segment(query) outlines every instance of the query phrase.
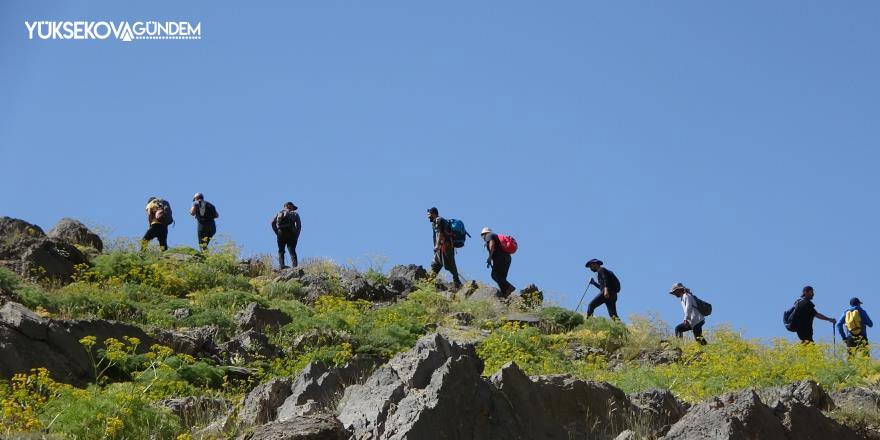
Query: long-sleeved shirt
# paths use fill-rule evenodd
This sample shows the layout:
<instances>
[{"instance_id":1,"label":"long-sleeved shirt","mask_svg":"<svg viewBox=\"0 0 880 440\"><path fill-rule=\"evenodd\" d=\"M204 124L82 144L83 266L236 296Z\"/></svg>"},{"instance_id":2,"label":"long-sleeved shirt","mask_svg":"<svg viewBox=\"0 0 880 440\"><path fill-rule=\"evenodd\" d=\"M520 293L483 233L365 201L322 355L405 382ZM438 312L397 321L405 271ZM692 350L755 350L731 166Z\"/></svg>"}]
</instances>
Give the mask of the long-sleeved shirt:
<instances>
[{"instance_id":1,"label":"long-sleeved shirt","mask_svg":"<svg viewBox=\"0 0 880 440\"><path fill-rule=\"evenodd\" d=\"M684 319L689 322L692 327L697 325L704 321L704 317L697 308L697 305L691 293L684 293L680 298L681 303L684 314Z\"/></svg>"},{"instance_id":2,"label":"long-sleeved shirt","mask_svg":"<svg viewBox=\"0 0 880 440\"><path fill-rule=\"evenodd\" d=\"M872 327L873 324L866 311L859 306L854 306L844 311L843 313L837 322L837 328L842 339L845 339L852 334L847 327L845 321L847 312L855 310L859 311L861 315L861 322L862 326L861 336L867 338L867 334L866 327Z\"/></svg>"}]
</instances>

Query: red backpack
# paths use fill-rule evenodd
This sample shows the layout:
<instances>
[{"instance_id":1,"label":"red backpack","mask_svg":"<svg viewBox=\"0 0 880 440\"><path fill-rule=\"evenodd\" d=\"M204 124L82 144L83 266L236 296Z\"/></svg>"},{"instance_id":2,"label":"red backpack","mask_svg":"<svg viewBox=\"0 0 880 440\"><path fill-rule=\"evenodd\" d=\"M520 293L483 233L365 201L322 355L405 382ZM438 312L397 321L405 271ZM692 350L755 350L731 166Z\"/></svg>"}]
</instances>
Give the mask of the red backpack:
<instances>
[{"instance_id":1,"label":"red backpack","mask_svg":"<svg viewBox=\"0 0 880 440\"><path fill-rule=\"evenodd\" d=\"M518 245L514 237L506 235L498 234L498 238L501 245L501 250L509 254L513 254L518 250Z\"/></svg>"}]
</instances>

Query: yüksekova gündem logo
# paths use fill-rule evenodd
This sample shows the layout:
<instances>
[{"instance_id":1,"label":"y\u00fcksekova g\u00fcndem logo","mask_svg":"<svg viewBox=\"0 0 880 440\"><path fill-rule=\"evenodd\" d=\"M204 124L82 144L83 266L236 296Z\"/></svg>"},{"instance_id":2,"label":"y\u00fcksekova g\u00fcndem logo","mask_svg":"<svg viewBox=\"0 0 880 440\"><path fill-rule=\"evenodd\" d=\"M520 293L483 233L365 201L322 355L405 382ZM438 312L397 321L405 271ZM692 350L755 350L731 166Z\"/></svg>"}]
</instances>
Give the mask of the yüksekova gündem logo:
<instances>
[{"instance_id":1,"label":"y\u00fcksekova g\u00fcndem logo","mask_svg":"<svg viewBox=\"0 0 880 440\"><path fill-rule=\"evenodd\" d=\"M134 40L196 40L201 39L201 22L194 25L188 22L161 22L153 21L139 22L85 21L38 21L25 23L30 39L57 40L96 40L115 39L127 42Z\"/></svg>"}]
</instances>

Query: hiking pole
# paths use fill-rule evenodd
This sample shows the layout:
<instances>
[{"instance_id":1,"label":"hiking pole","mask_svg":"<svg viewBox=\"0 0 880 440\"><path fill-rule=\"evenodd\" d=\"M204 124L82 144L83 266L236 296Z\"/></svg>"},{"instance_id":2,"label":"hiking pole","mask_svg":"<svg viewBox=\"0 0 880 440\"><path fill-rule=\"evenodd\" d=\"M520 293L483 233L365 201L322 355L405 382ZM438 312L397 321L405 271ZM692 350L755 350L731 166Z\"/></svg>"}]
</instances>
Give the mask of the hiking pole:
<instances>
[{"instance_id":1,"label":"hiking pole","mask_svg":"<svg viewBox=\"0 0 880 440\"><path fill-rule=\"evenodd\" d=\"M577 312L582 303L583 300L591 284L592 285L597 285L593 278L591 278L579 302L577 308L576 306L575 312Z\"/></svg>"}]
</instances>

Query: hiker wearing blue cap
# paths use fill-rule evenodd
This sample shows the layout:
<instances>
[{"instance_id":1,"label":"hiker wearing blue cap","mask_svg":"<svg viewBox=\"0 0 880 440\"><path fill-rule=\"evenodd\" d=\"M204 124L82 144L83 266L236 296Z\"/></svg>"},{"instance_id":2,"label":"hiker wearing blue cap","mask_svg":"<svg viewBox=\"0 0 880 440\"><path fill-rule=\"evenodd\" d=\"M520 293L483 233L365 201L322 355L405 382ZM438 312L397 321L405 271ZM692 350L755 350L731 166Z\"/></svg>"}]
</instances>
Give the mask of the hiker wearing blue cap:
<instances>
[{"instance_id":1,"label":"hiker wearing blue cap","mask_svg":"<svg viewBox=\"0 0 880 440\"><path fill-rule=\"evenodd\" d=\"M861 307L862 303L859 298L853 297L850 301L850 308L845 310L837 322L837 328L841 338L845 341L851 352L868 348L868 341L866 327L872 327L873 323L865 310Z\"/></svg>"}]
</instances>

